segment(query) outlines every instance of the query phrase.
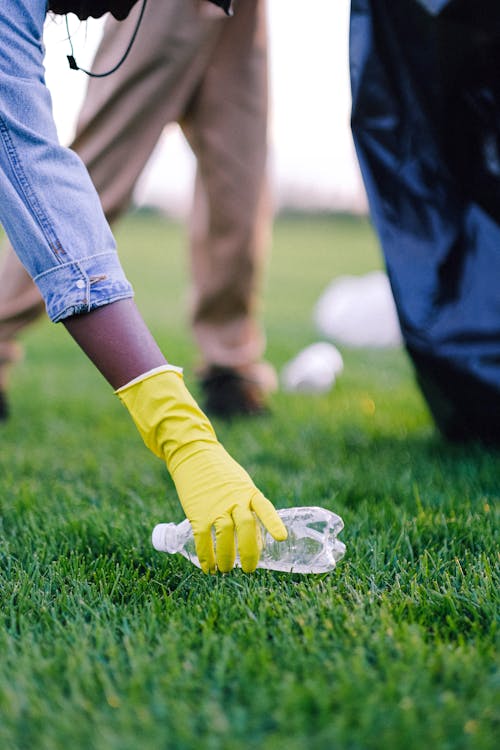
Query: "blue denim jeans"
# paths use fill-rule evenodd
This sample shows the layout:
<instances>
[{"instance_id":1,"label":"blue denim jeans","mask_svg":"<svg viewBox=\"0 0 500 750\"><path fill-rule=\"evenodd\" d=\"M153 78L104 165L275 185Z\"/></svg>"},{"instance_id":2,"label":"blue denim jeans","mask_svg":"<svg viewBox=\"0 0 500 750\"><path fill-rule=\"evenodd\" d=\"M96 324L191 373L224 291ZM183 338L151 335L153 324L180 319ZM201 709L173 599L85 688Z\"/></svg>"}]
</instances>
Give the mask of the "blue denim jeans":
<instances>
[{"instance_id":1,"label":"blue denim jeans","mask_svg":"<svg viewBox=\"0 0 500 750\"><path fill-rule=\"evenodd\" d=\"M99 199L83 164L75 153L59 144L52 113L51 99L44 80L44 50L42 37L47 0L9 0L0 4L0 221L21 261L36 283L44 299L49 316L54 322L133 295L132 287L126 278L119 261L113 236L103 213Z\"/></svg>"}]
</instances>

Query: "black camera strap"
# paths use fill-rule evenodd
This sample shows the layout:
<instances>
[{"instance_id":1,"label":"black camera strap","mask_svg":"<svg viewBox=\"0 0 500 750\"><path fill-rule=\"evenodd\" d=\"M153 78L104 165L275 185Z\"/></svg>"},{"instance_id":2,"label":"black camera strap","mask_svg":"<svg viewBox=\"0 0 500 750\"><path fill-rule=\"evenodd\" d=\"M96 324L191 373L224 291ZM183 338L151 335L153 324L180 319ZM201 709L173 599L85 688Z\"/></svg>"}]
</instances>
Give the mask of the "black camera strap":
<instances>
[{"instance_id":1,"label":"black camera strap","mask_svg":"<svg viewBox=\"0 0 500 750\"><path fill-rule=\"evenodd\" d=\"M142 6L132 35L125 51L121 58L114 67L107 71L102 73L96 73L82 68L78 65L74 56L74 52L69 27L67 14L66 17L66 26L68 34L68 38L71 50L71 54L67 56L69 67L74 70L79 70L91 77L96 78L101 78L109 76L113 73L124 63L130 52L135 40L144 15L147 2L147 0L142 0Z\"/></svg>"}]
</instances>

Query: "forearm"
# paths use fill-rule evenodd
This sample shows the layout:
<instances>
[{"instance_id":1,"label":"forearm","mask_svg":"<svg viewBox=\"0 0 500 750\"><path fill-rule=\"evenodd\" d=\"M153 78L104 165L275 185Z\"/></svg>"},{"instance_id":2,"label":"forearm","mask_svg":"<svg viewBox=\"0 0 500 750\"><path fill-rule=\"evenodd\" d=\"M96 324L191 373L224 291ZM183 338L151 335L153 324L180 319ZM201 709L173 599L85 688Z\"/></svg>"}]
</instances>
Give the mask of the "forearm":
<instances>
[{"instance_id":1,"label":"forearm","mask_svg":"<svg viewBox=\"0 0 500 750\"><path fill-rule=\"evenodd\" d=\"M175 483L180 501L193 528L198 557L204 572L228 571L233 567L235 556L235 530L243 569L250 572L256 568L259 556L259 535L256 517L260 519L275 539L286 539L286 531L273 506L255 486L246 472L226 452L217 439L213 428L184 385L181 370L169 366L132 300L122 300L87 313L65 319L63 323L71 335L112 386L129 411L145 443L155 455L164 459ZM213 549L212 530L216 528L217 549Z\"/></svg>"},{"instance_id":2,"label":"forearm","mask_svg":"<svg viewBox=\"0 0 500 750\"><path fill-rule=\"evenodd\" d=\"M163 365L167 362L132 299L125 299L98 308L89 313L73 316L63 320L63 324L73 338L114 389L119 388L133 379L152 369Z\"/></svg>"}]
</instances>

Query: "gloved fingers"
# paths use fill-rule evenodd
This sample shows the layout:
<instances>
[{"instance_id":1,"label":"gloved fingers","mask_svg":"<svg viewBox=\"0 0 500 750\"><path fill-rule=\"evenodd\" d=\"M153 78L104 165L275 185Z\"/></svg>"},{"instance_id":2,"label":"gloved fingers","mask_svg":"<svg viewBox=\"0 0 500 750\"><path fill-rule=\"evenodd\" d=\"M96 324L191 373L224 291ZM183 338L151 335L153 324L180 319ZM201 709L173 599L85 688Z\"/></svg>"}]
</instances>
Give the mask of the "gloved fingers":
<instances>
[{"instance_id":1,"label":"gloved fingers","mask_svg":"<svg viewBox=\"0 0 500 750\"><path fill-rule=\"evenodd\" d=\"M268 531L277 541L284 541L288 535L287 531L274 506L261 492L257 491L252 498L251 503L251 508Z\"/></svg>"},{"instance_id":2,"label":"gloved fingers","mask_svg":"<svg viewBox=\"0 0 500 750\"><path fill-rule=\"evenodd\" d=\"M208 530L194 533L194 540L197 554L201 568L204 573L210 573L215 574L217 570L216 565L211 531L210 527Z\"/></svg>"},{"instance_id":3,"label":"gloved fingers","mask_svg":"<svg viewBox=\"0 0 500 750\"><path fill-rule=\"evenodd\" d=\"M229 514L226 514L215 521L216 539L216 558L218 570L223 573L227 573L233 568L235 559L235 528L233 520Z\"/></svg>"},{"instance_id":4,"label":"gloved fingers","mask_svg":"<svg viewBox=\"0 0 500 750\"><path fill-rule=\"evenodd\" d=\"M251 510L247 507L236 506L233 511L232 514L236 531L239 555L242 569L245 572L252 572L256 569L259 559L261 548L261 544L259 544L260 535L258 533L258 525L256 519Z\"/></svg>"}]
</instances>

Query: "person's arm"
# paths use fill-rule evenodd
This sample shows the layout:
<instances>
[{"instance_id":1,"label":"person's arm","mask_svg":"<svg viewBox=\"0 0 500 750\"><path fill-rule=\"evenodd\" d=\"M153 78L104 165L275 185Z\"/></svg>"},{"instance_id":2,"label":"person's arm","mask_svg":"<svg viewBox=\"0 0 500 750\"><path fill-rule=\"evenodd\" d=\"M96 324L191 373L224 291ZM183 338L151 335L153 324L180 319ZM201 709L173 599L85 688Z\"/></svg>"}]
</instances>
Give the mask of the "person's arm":
<instances>
[{"instance_id":1,"label":"person's arm","mask_svg":"<svg viewBox=\"0 0 500 750\"><path fill-rule=\"evenodd\" d=\"M136 306L134 300L130 298L97 308L91 312L66 318L62 322L68 331L92 362L115 390L151 369L167 364L167 360L160 350Z\"/></svg>"},{"instance_id":2,"label":"person's arm","mask_svg":"<svg viewBox=\"0 0 500 750\"><path fill-rule=\"evenodd\" d=\"M167 463L185 513L192 524L198 556L205 571L227 571L234 565L236 532L243 570L255 570L259 555L257 515L276 539L286 539L286 530L272 504L261 495L246 472L227 454L217 439L210 423L186 389L179 368L169 366L132 301L133 292L117 256L115 242L88 174L77 154L60 146L52 113L50 97L43 80L43 24L46 13L46 0L17 0L13 3L0 3L0 37L3 43L0 58L0 108L5 149L0 149L0 219L19 258L41 292L51 321L61 322L116 391L133 418L147 446ZM216 532L216 558L212 543L212 527Z\"/></svg>"},{"instance_id":3,"label":"person's arm","mask_svg":"<svg viewBox=\"0 0 500 750\"><path fill-rule=\"evenodd\" d=\"M198 558L204 572L227 572L233 567L235 558L235 531L243 571L254 571L259 560L260 544L257 516L276 540L286 539L287 532L274 507L255 486L246 471L233 460L218 441L212 426L186 388L179 369L168 364L131 299L127 299L99 308L92 312L68 318L62 321L69 332L112 386L129 411L146 445L158 456L164 459L175 483L181 504L192 525ZM212 539L212 527L216 534L216 548L214 553Z\"/></svg>"}]
</instances>

